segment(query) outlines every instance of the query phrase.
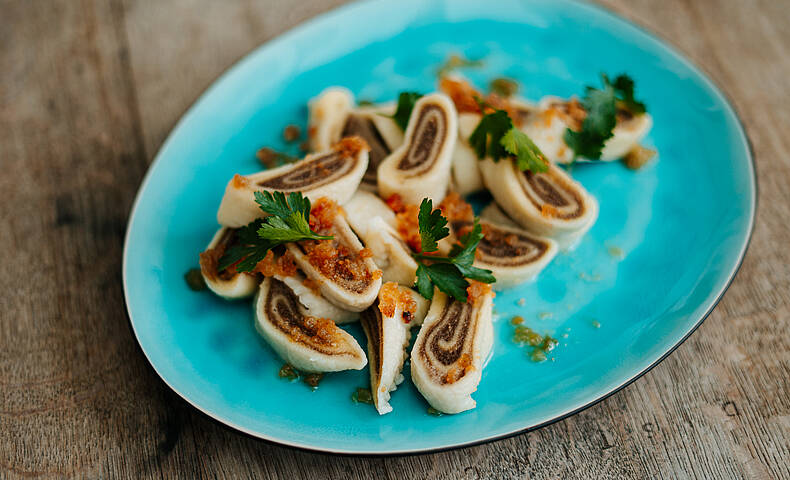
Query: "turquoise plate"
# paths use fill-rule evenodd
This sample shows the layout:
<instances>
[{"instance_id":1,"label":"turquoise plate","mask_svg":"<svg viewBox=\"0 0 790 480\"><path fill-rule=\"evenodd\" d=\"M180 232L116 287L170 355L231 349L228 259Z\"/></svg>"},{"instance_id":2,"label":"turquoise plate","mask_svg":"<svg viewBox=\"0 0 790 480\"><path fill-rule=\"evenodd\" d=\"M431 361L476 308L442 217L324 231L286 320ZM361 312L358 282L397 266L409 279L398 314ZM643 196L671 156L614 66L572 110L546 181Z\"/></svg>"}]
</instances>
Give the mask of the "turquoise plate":
<instances>
[{"instance_id":1,"label":"turquoise plate","mask_svg":"<svg viewBox=\"0 0 790 480\"><path fill-rule=\"evenodd\" d=\"M705 319L733 278L747 247L755 214L756 179L748 141L731 106L709 79L676 51L640 29L598 7L572 1L373 1L353 4L320 16L259 48L223 75L182 118L157 156L140 189L128 226L123 271L127 306L133 329L145 355L164 381L191 404L213 418L256 437L305 449L354 454L402 454L470 445L533 429L583 409L626 385L664 358ZM380 417L370 405L351 403L352 391L368 384L368 370L327 375L317 391L277 378L281 362L255 334L250 302L225 302L208 293L189 291L183 277L216 230L215 213L229 177L258 170L254 152L263 145L283 148L280 131L288 123L306 124L306 101L329 85L345 85L363 99L385 101L406 89L426 92L435 88L437 66L453 52L486 60L482 68L463 71L480 86L501 74L520 80L526 98L578 95L603 72L631 74L656 123L647 141L660 151L660 159L639 172L628 171L621 163L576 166L573 173L600 202L600 219L573 253L561 255L532 283L496 295L495 347L476 394L477 408L459 415L431 416L423 399L408 379L392 396L393 412ZM547 362L535 363L512 340L511 316L522 315L530 327L561 340ZM361 331L356 324L349 329L361 341Z\"/></svg>"}]
</instances>

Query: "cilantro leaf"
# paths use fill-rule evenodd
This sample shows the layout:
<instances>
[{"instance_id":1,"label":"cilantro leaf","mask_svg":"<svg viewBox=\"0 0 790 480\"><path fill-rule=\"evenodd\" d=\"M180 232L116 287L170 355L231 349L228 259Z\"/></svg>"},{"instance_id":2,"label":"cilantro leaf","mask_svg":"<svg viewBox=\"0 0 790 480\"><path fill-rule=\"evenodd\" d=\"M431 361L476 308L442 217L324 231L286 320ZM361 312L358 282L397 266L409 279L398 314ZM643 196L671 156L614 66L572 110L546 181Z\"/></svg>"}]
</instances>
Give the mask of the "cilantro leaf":
<instances>
[{"instance_id":1,"label":"cilantro leaf","mask_svg":"<svg viewBox=\"0 0 790 480\"><path fill-rule=\"evenodd\" d=\"M422 296L428 299L433 299L434 287L462 302L467 300L466 289L469 285L467 278L487 283L492 283L496 281L491 271L478 268L473 266L476 249L483 236L479 221L476 217L472 230L461 236L458 244L453 246L448 257L442 257L424 254L437 251L438 247L437 241L449 235L449 230L446 226L447 222L439 209L432 211L432 202L428 199L423 199L418 217L419 221L419 231L422 243L423 253L417 253L412 255L418 262L416 287Z\"/></svg>"},{"instance_id":2,"label":"cilantro leaf","mask_svg":"<svg viewBox=\"0 0 790 480\"><path fill-rule=\"evenodd\" d=\"M400 128L404 131L406 130L411 114L415 104L423 95L416 92L401 92L398 98L398 102L396 112L391 117Z\"/></svg>"},{"instance_id":3,"label":"cilantro leaf","mask_svg":"<svg viewBox=\"0 0 790 480\"><path fill-rule=\"evenodd\" d=\"M512 128L500 141L505 150L514 155L516 160L517 167L522 171L529 170L535 172L544 172L548 170L548 163L540 149L537 146L526 134L519 130Z\"/></svg>"},{"instance_id":4,"label":"cilantro leaf","mask_svg":"<svg viewBox=\"0 0 790 480\"><path fill-rule=\"evenodd\" d=\"M479 123L469 138L470 145L475 151L478 157L482 159L489 155L496 162L501 158L509 155L501 143L501 139L513 128L513 123L505 110L497 110L491 113L483 115Z\"/></svg>"},{"instance_id":5,"label":"cilantro leaf","mask_svg":"<svg viewBox=\"0 0 790 480\"><path fill-rule=\"evenodd\" d=\"M426 198L421 201L418 217L418 222L421 239L421 252L434 252L438 250L438 241L450 235L447 226L447 220L442 215L439 209L433 210L432 200Z\"/></svg>"},{"instance_id":6,"label":"cilantro leaf","mask_svg":"<svg viewBox=\"0 0 790 480\"><path fill-rule=\"evenodd\" d=\"M582 156L592 160L599 159L606 140L612 137L612 132L616 124L616 109L614 88L610 85L605 85L603 90L588 87L586 96L582 102L587 114L582 124L581 130L577 132L569 128L565 130L564 139L566 144L574 150L576 156Z\"/></svg>"},{"instance_id":7,"label":"cilantro leaf","mask_svg":"<svg viewBox=\"0 0 790 480\"><path fill-rule=\"evenodd\" d=\"M641 114L646 112L646 105L642 102L636 100L634 96L634 89L635 83L628 75L622 74L617 76L612 84L610 83L607 75L603 73L602 77L605 85L611 85L615 91L619 99L624 105L627 110L634 114Z\"/></svg>"},{"instance_id":8,"label":"cilantro leaf","mask_svg":"<svg viewBox=\"0 0 790 480\"><path fill-rule=\"evenodd\" d=\"M237 231L238 244L228 249L220 260L218 266L219 272L235 264L237 272L251 272L259 262L265 258L269 250L284 243L293 242L308 239L321 240L334 238L330 236L322 236L311 230L309 224L309 217L311 209L310 201L299 192L291 192L287 198L283 192L254 192L255 200L263 212L271 214L264 218L255 220Z\"/></svg>"}]
</instances>

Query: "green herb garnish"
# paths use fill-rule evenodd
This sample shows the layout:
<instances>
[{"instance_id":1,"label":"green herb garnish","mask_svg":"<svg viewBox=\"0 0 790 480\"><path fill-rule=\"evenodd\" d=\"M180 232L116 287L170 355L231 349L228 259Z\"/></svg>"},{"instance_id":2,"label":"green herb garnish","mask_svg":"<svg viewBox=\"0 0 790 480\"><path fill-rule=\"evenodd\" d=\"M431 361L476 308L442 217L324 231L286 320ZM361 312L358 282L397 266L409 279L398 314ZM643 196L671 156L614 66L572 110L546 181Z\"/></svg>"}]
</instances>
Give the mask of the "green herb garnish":
<instances>
[{"instance_id":1,"label":"green herb garnish","mask_svg":"<svg viewBox=\"0 0 790 480\"><path fill-rule=\"evenodd\" d=\"M507 151L515 156L516 164L520 171L524 171L529 170L533 172L544 172L548 170L548 163L540 150L534 142L524 133L517 129L513 128L501 139L501 143Z\"/></svg>"},{"instance_id":2,"label":"green herb garnish","mask_svg":"<svg viewBox=\"0 0 790 480\"><path fill-rule=\"evenodd\" d=\"M613 136L613 130L616 125L616 109L614 88L607 83L602 90L588 87L586 96L581 102L587 114L582 124L581 130L577 132L569 128L565 130L564 139L566 144L574 150L575 156L581 156L592 160L599 159L606 140Z\"/></svg>"},{"instance_id":3,"label":"green herb garnish","mask_svg":"<svg viewBox=\"0 0 790 480\"><path fill-rule=\"evenodd\" d=\"M466 302L467 298L466 290L469 285L467 278L486 283L492 283L496 281L490 270L482 269L472 266L477 246L483 237L479 219L475 218L473 229L459 239L459 243L453 246L448 257L441 257L426 254L438 251L438 241L448 236L447 219L442 215L440 210L434 210L430 199L423 199L419 208L418 220L422 251L412 255L418 262L416 287L422 296L428 299L433 299L434 287L462 302Z\"/></svg>"},{"instance_id":4,"label":"green herb garnish","mask_svg":"<svg viewBox=\"0 0 790 480\"><path fill-rule=\"evenodd\" d=\"M470 137L469 142L479 158L491 157L495 162L504 157L514 156L518 168L523 171L528 170L535 172L542 172L548 170L548 163L543 154L534 142L526 134L514 127L512 120L504 110L497 110L484 115Z\"/></svg>"},{"instance_id":5,"label":"green herb garnish","mask_svg":"<svg viewBox=\"0 0 790 480\"><path fill-rule=\"evenodd\" d=\"M619 101L630 113L639 114L646 112L646 105L634 99L634 81L626 75L619 75L611 82L606 74L602 74L603 90L587 86L585 98L581 102L587 113L579 132L567 128L563 138L567 145L573 149L576 157L584 157L591 160L599 159L606 140L612 137L617 121L617 105Z\"/></svg>"},{"instance_id":6,"label":"green herb garnish","mask_svg":"<svg viewBox=\"0 0 790 480\"><path fill-rule=\"evenodd\" d=\"M358 403L373 404L373 399L372 394L370 389L364 388L358 388L351 395L352 400L354 403Z\"/></svg>"},{"instance_id":7,"label":"green herb garnish","mask_svg":"<svg viewBox=\"0 0 790 480\"><path fill-rule=\"evenodd\" d=\"M617 96L618 100L622 102L625 108L633 114L641 114L646 112L646 105L642 102L636 100L634 96L634 90L635 82L627 75L623 74L619 75L615 78L614 82L610 83L607 75L603 73L602 77L605 85L610 84L614 89Z\"/></svg>"},{"instance_id":8,"label":"green herb garnish","mask_svg":"<svg viewBox=\"0 0 790 480\"><path fill-rule=\"evenodd\" d=\"M258 263L265 258L269 250L281 244L309 239L316 240L326 240L334 237L320 235L310 229L309 218L311 207L310 200L298 192L291 192L287 198L283 192L254 192L255 200L261 210L270 215L263 219L257 219L237 231L239 243L227 250L219 262L218 270L222 271L235 263L237 272L245 272L252 271Z\"/></svg>"},{"instance_id":9,"label":"green herb garnish","mask_svg":"<svg viewBox=\"0 0 790 480\"><path fill-rule=\"evenodd\" d=\"M401 92L398 98L398 102L396 112L391 117L400 128L405 131L408 125L409 119L415 104L423 95L416 92Z\"/></svg>"},{"instance_id":10,"label":"green herb garnish","mask_svg":"<svg viewBox=\"0 0 790 480\"><path fill-rule=\"evenodd\" d=\"M496 162L501 158L509 155L500 141L513 127L512 121L505 110L497 110L483 115L479 123L469 138L469 142L479 158L482 159L489 155Z\"/></svg>"}]
</instances>

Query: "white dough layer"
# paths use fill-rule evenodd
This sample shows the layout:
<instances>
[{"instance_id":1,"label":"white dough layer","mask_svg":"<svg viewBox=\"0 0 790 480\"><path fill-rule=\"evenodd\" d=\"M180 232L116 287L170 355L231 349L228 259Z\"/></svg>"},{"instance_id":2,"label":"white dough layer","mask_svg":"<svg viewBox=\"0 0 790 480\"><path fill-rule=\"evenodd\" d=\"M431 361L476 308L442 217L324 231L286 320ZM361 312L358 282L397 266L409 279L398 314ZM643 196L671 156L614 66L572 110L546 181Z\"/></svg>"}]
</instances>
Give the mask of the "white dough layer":
<instances>
[{"instance_id":1,"label":"white dough layer","mask_svg":"<svg viewBox=\"0 0 790 480\"><path fill-rule=\"evenodd\" d=\"M416 102L407 127L403 145L398 148L380 164L378 172L378 189L382 198L388 198L397 192L405 202L418 205L423 198L432 198L436 204L443 199L449 185L451 164L457 136L457 114L452 102L445 94L433 93L422 97Z\"/></svg>"},{"instance_id":2,"label":"white dough layer","mask_svg":"<svg viewBox=\"0 0 790 480\"><path fill-rule=\"evenodd\" d=\"M311 316L299 302L298 299L288 286L276 279L266 278L262 283L254 303L256 329L259 333L283 360L299 370L307 372L330 372L346 370L361 370L367 363L366 355L353 336L336 326Z\"/></svg>"},{"instance_id":3,"label":"white dough layer","mask_svg":"<svg viewBox=\"0 0 790 480\"><path fill-rule=\"evenodd\" d=\"M492 309L494 292L487 294L474 305L453 300L437 290L427 315L421 328L411 353L411 373L414 384L432 407L444 413L457 413L474 408L477 404L471 395L477 388L481 378L484 362L491 349L493 342Z\"/></svg>"}]
</instances>

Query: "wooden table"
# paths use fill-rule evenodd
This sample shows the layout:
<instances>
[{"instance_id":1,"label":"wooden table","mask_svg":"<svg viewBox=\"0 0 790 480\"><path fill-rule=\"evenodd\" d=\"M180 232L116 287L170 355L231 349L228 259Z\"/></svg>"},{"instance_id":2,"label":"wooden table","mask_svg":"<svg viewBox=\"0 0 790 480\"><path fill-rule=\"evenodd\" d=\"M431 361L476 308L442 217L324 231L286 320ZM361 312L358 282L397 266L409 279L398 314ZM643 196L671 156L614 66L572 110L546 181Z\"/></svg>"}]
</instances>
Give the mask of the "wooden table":
<instances>
[{"instance_id":1,"label":"wooden table","mask_svg":"<svg viewBox=\"0 0 790 480\"><path fill-rule=\"evenodd\" d=\"M259 44L342 1L309 0L292 7L285 0L245 1L0 0L0 211L0 243L6 252L0 275L0 477L215 478L387 478L434 479L465 478L790 477L790 125L790 2L769 0L606 0L605 5L668 39L706 71L735 103L752 141L760 173L760 209L749 253L729 292L700 329L667 360L620 393L575 416L535 432L481 446L431 455L373 459L319 455L276 446L241 435L196 412L162 383L140 353L127 323L120 277L121 254L128 211L145 170L178 118L222 71Z\"/></svg>"}]
</instances>

